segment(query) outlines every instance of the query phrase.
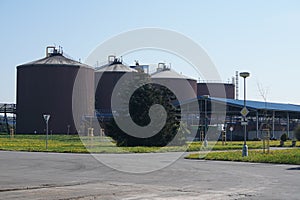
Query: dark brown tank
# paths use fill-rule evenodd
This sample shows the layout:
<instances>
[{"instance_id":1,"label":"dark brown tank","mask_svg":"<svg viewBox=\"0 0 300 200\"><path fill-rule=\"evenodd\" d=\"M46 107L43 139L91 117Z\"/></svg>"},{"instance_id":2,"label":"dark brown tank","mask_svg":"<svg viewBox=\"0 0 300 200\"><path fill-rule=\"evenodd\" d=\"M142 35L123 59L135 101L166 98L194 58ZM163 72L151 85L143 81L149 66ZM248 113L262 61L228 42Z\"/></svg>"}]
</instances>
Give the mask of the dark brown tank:
<instances>
[{"instance_id":1,"label":"dark brown tank","mask_svg":"<svg viewBox=\"0 0 300 200\"><path fill-rule=\"evenodd\" d=\"M64 57L62 53L54 48L52 53L48 53L45 58L32 62L18 66L17 67L17 119L16 132L22 134L41 133L45 133L45 122L43 118L43 114L50 114L51 116L49 122L49 133L58 134L63 134L68 133L73 134L77 133L73 117L72 106L72 102L74 107L79 108L81 115L93 115L94 95L94 69L86 65ZM73 94L73 89L78 98L72 98ZM79 119L85 116L75 116ZM76 88L74 88L75 81L76 79Z\"/></svg>"},{"instance_id":2,"label":"dark brown tank","mask_svg":"<svg viewBox=\"0 0 300 200\"><path fill-rule=\"evenodd\" d=\"M151 75L151 79L157 81L161 82L162 84L169 85L173 87L178 91L178 95L181 97L182 101L190 100L191 99L195 99L197 96L197 81L191 78L178 73L169 68L163 63L159 63L159 67L158 67L156 72ZM186 84L188 81L189 85Z\"/></svg>"},{"instance_id":3,"label":"dark brown tank","mask_svg":"<svg viewBox=\"0 0 300 200\"><path fill-rule=\"evenodd\" d=\"M126 73L137 73L137 70L131 68L125 65L119 60L114 58L115 60L108 63L108 64L101 67L97 70L95 72L95 90L96 88L95 97L95 108L99 113L103 114L107 114L111 113L111 99L114 88L121 77Z\"/></svg>"},{"instance_id":4,"label":"dark brown tank","mask_svg":"<svg viewBox=\"0 0 300 200\"><path fill-rule=\"evenodd\" d=\"M235 86L234 84L226 83L198 83L197 86L197 95L199 96L208 95L212 97L221 98L235 99Z\"/></svg>"}]
</instances>

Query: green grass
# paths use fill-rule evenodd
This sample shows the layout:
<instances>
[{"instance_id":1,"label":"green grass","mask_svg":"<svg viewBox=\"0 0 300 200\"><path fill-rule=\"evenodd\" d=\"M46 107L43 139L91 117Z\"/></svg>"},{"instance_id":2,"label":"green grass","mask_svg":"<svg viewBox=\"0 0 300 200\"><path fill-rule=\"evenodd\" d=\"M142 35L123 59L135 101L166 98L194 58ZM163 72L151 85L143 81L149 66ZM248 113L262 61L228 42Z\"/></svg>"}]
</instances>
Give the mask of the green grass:
<instances>
[{"instance_id":1,"label":"green grass","mask_svg":"<svg viewBox=\"0 0 300 200\"><path fill-rule=\"evenodd\" d=\"M222 142L218 141L215 145L215 142L210 142L208 143L208 147L212 147L212 150L238 150L242 149L243 145L243 141L238 141L228 142L227 141L225 145L222 145ZM208 150L211 148L206 148L202 147L202 143L200 142L190 142L187 151L191 152L196 151L205 150L207 149ZM261 141L247 141L247 145L249 149L262 149L263 147L263 142ZM272 140L274 141L270 141L270 147L279 147L280 145L280 141L276 141ZM289 147L292 145L292 141L286 141L284 145L284 147ZM297 142L296 144L299 148L300 146L300 142Z\"/></svg>"},{"instance_id":2,"label":"green grass","mask_svg":"<svg viewBox=\"0 0 300 200\"><path fill-rule=\"evenodd\" d=\"M49 136L48 145L48 150L46 150L45 139L45 135L15 135L14 138L11 138L7 135L0 135L0 149L3 150L27 151L38 151L61 152L67 152L86 153L87 151L78 136L63 136L57 135Z\"/></svg>"},{"instance_id":3,"label":"green grass","mask_svg":"<svg viewBox=\"0 0 300 200\"><path fill-rule=\"evenodd\" d=\"M203 148L201 142L191 142L186 145L182 146L152 147L143 147L139 146L135 147L116 147L116 144L108 137L81 137L81 138L77 135L49 135L48 145L48 149L46 151L45 142L46 135L23 135L17 134L12 138L6 134L0 134L0 150L30 151L64 152L83 153L93 152L98 153L124 153L128 152L133 153L165 152L170 152L187 151L192 152L202 150L208 150L211 148ZM214 150L238 150L242 149L243 142L227 142L226 145L222 145L222 142L217 142L214 146L214 142L209 142L209 146ZM262 148L262 141L250 141L247 142L249 149L258 149ZM270 146L279 146L279 141L270 141ZM287 141L284 146L291 146L291 141ZM297 142L298 147L300 142Z\"/></svg>"},{"instance_id":4,"label":"green grass","mask_svg":"<svg viewBox=\"0 0 300 200\"><path fill-rule=\"evenodd\" d=\"M49 135L48 144L48 149L46 149L45 141L46 137L45 135L15 135L13 139L8 135L0 135L0 150L20 151L41 152L58 152L62 153L66 152L75 153L87 153L91 152L96 153L138 153L161 152L166 152L185 151L186 146L155 147L144 147L140 146L132 147L117 147L115 143L108 137L80 137L77 135Z\"/></svg>"},{"instance_id":5,"label":"green grass","mask_svg":"<svg viewBox=\"0 0 300 200\"><path fill-rule=\"evenodd\" d=\"M250 150L248 156L249 157L242 157L242 152L240 151L217 152L211 152L207 154L195 153L191 154L186 157L188 159L199 159L212 160L233 161L251 162L264 163L270 163L291 164L295 164L300 165L300 151L299 147L294 149L278 150L269 151L271 152L268 154L262 152L262 150Z\"/></svg>"}]
</instances>

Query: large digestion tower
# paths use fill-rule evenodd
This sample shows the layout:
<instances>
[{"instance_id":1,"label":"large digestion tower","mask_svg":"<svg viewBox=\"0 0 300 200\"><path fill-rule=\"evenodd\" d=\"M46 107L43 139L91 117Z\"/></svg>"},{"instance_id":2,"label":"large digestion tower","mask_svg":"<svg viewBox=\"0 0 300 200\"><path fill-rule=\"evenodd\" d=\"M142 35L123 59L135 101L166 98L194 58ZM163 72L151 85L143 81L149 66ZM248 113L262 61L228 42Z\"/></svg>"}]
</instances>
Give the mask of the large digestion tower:
<instances>
[{"instance_id":1,"label":"large digestion tower","mask_svg":"<svg viewBox=\"0 0 300 200\"><path fill-rule=\"evenodd\" d=\"M43 114L48 114L51 116L49 122L49 131L55 134L62 134L67 133L74 134L78 131L75 126L75 120L83 120L85 115L93 115L94 97L94 69L86 65L63 56L62 49L57 49L54 47L46 47L46 57L32 62L17 66L17 122L16 133L45 133L45 122L43 118ZM73 115L73 109L76 109L76 114Z\"/></svg>"},{"instance_id":2,"label":"large digestion tower","mask_svg":"<svg viewBox=\"0 0 300 200\"><path fill-rule=\"evenodd\" d=\"M176 98L180 97L180 99L184 101L196 98L197 96L197 81L194 79L180 74L173 70L164 63L159 63L158 66L157 70L151 75L151 79L158 83L160 83L167 86L171 86L172 88L176 89L178 97Z\"/></svg>"},{"instance_id":3,"label":"large digestion tower","mask_svg":"<svg viewBox=\"0 0 300 200\"><path fill-rule=\"evenodd\" d=\"M95 75L95 108L98 113L102 115L107 115L111 114L112 110L111 109L111 100L114 88L123 75L128 73L133 75L137 73L138 71L129 67L124 64L123 64L122 60L117 58L114 56L109 56L108 59L108 63L98 68L96 68Z\"/></svg>"}]
</instances>

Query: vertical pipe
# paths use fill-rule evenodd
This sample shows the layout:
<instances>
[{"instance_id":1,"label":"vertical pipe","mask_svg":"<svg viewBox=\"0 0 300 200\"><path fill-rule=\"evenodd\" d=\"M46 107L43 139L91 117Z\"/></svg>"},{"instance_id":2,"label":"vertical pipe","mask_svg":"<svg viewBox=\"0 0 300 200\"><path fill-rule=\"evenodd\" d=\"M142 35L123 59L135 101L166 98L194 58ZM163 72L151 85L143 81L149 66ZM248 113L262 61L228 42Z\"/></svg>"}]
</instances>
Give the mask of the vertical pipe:
<instances>
[{"instance_id":1,"label":"vertical pipe","mask_svg":"<svg viewBox=\"0 0 300 200\"><path fill-rule=\"evenodd\" d=\"M207 123L208 119L207 112L207 99L210 97L207 95L204 96L205 102L205 133L204 146L206 147L208 145L207 140L208 139L207 132L208 134L207 127Z\"/></svg>"},{"instance_id":2,"label":"vertical pipe","mask_svg":"<svg viewBox=\"0 0 300 200\"><path fill-rule=\"evenodd\" d=\"M289 139L290 137L290 121L289 112L287 112L287 133Z\"/></svg>"},{"instance_id":3,"label":"vertical pipe","mask_svg":"<svg viewBox=\"0 0 300 200\"><path fill-rule=\"evenodd\" d=\"M189 119L190 113L189 102L187 105L187 125L189 125ZM192 119L191 125L193 125L193 116Z\"/></svg>"},{"instance_id":4,"label":"vertical pipe","mask_svg":"<svg viewBox=\"0 0 300 200\"><path fill-rule=\"evenodd\" d=\"M7 117L6 108L6 104L4 104L4 118L6 126L7 131L6 129L8 135L9 134L10 134L9 130Z\"/></svg>"},{"instance_id":5,"label":"vertical pipe","mask_svg":"<svg viewBox=\"0 0 300 200\"><path fill-rule=\"evenodd\" d=\"M256 112L256 138L258 138L259 126L259 120L258 109Z\"/></svg>"},{"instance_id":6,"label":"vertical pipe","mask_svg":"<svg viewBox=\"0 0 300 200\"><path fill-rule=\"evenodd\" d=\"M236 99L239 99L239 81L238 77L239 79L238 72L237 70L236 73L236 85L235 86L236 92L235 96L236 94Z\"/></svg>"},{"instance_id":7,"label":"vertical pipe","mask_svg":"<svg viewBox=\"0 0 300 200\"><path fill-rule=\"evenodd\" d=\"M207 100L205 97L205 121L204 134L206 138L207 130Z\"/></svg>"},{"instance_id":8,"label":"vertical pipe","mask_svg":"<svg viewBox=\"0 0 300 200\"><path fill-rule=\"evenodd\" d=\"M274 140L275 136L275 111L273 111L272 122L272 137Z\"/></svg>"},{"instance_id":9,"label":"vertical pipe","mask_svg":"<svg viewBox=\"0 0 300 200\"><path fill-rule=\"evenodd\" d=\"M203 128L203 102L201 98L200 103L200 110L201 108L200 114L200 118L199 116L200 123L199 123L201 126L200 125L199 138L200 143L202 140L201 139L201 135L203 130L202 126Z\"/></svg>"}]
</instances>

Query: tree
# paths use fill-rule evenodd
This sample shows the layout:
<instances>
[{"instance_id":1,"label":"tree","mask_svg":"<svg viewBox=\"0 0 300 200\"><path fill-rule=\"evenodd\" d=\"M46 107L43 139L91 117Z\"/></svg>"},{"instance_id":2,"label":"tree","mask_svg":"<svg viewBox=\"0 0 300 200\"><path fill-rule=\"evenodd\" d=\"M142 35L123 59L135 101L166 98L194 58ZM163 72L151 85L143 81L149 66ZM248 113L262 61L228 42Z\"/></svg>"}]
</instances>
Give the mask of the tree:
<instances>
[{"instance_id":1,"label":"tree","mask_svg":"<svg viewBox=\"0 0 300 200\"><path fill-rule=\"evenodd\" d=\"M137 88L131 97L129 103L129 110L130 116L135 123L140 126L147 126L151 120L149 116L149 111L150 107L156 104L163 106L167 114L166 122L162 129L156 134L150 137L145 138L132 136L130 133L126 133L119 128L114 119L111 120L107 125L107 135L113 138L116 142L118 146L166 146L171 140L174 145L174 141L172 141L178 132L181 134L177 141L175 143L179 145L185 142L185 135L189 133L184 127L179 130L180 124L180 107L174 105L177 99L175 95L167 88L161 85L151 83L147 83L140 87L136 84ZM126 113L122 113L122 109L117 117L123 118ZM129 81L128 85L132 86L132 82ZM124 88L124 93L126 93L126 88ZM118 98L122 98L122 93L121 96Z\"/></svg>"}]
</instances>

